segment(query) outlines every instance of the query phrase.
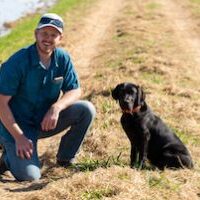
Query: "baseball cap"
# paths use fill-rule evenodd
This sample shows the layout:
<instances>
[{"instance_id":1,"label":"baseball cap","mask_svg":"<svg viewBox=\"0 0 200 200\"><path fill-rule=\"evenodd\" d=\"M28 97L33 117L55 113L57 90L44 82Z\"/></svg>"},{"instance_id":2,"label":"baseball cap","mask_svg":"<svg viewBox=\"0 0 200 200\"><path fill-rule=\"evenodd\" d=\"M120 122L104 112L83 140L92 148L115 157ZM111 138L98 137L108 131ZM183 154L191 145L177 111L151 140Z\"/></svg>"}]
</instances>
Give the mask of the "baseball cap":
<instances>
[{"instance_id":1,"label":"baseball cap","mask_svg":"<svg viewBox=\"0 0 200 200\"><path fill-rule=\"evenodd\" d=\"M43 17L41 17L39 22L37 26L37 29L41 29L41 28L49 26L53 27L59 31L61 34L63 31L64 27L64 23L62 18L58 15L54 13L47 13L43 15L41 16Z\"/></svg>"}]
</instances>

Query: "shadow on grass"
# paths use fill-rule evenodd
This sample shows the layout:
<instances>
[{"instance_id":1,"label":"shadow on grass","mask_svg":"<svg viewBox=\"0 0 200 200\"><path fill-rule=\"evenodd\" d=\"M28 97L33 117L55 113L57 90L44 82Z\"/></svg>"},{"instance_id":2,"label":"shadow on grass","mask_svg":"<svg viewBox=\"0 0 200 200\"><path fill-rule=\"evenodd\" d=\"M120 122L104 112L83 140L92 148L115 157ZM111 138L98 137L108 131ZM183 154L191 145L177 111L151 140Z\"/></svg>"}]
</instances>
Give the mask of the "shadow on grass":
<instances>
[{"instance_id":1,"label":"shadow on grass","mask_svg":"<svg viewBox=\"0 0 200 200\"><path fill-rule=\"evenodd\" d=\"M34 183L28 186L24 187L17 188L13 189L8 188L4 189L10 192L24 192L35 191L43 189L49 182L50 181L45 181L47 182L39 183Z\"/></svg>"},{"instance_id":2,"label":"shadow on grass","mask_svg":"<svg viewBox=\"0 0 200 200\"><path fill-rule=\"evenodd\" d=\"M122 155L121 151L117 156L111 156L106 159L102 160L92 159L85 158L81 163L72 164L72 165L66 168L66 174L63 170L64 173L58 174L54 174L53 170L57 167L59 167L58 165L45 158L46 154L42 154L41 159L44 166L45 164L45 169L43 172L43 178L39 181L41 182L19 182L15 180L4 179L0 176L0 181L4 183L19 183L19 187L16 187L13 189L6 187L5 190L15 193L16 192L27 192L41 190L53 181L56 181L62 179L68 178L74 175L75 173L80 172L84 172L93 171L99 168L105 168L105 169L115 165L116 166L124 167L128 164L121 160L121 153ZM145 170L152 170L152 168L146 167Z\"/></svg>"},{"instance_id":3,"label":"shadow on grass","mask_svg":"<svg viewBox=\"0 0 200 200\"><path fill-rule=\"evenodd\" d=\"M97 169L98 168L108 168L112 166L113 165L117 165L123 167L126 165L120 160L121 153L118 153L120 154L116 157L112 156L108 157L108 159L104 160L96 160L86 159L81 162L82 163L77 163L70 166L69 169L77 171L85 172L86 171L93 171Z\"/></svg>"}]
</instances>

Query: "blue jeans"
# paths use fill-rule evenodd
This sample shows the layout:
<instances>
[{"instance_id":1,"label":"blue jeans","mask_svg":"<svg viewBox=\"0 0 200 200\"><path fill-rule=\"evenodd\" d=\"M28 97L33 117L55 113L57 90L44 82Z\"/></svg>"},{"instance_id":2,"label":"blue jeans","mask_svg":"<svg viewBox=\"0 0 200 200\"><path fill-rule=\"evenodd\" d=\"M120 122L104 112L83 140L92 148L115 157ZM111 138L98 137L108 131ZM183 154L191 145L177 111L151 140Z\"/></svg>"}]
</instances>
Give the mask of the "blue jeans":
<instances>
[{"instance_id":1,"label":"blue jeans","mask_svg":"<svg viewBox=\"0 0 200 200\"><path fill-rule=\"evenodd\" d=\"M32 140L34 145L33 154L31 159L22 159L16 155L16 150L15 143L11 142L0 136L0 143L4 146L5 150L4 160L7 166L15 178L20 181L31 180L37 180L41 177L40 168L40 164L37 152L37 138L38 139L49 137L59 133L69 127L71 128L62 136L57 155L57 159L63 161L68 160L72 160L75 156L78 151L89 128L95 116L96 112L93 104L87 101L78 101L60 113L58 122L57 127L53 130L46 132L39 130L35 130L35 135L39 136L36 138L33 137Z\"/></svg>"}]
</instances>

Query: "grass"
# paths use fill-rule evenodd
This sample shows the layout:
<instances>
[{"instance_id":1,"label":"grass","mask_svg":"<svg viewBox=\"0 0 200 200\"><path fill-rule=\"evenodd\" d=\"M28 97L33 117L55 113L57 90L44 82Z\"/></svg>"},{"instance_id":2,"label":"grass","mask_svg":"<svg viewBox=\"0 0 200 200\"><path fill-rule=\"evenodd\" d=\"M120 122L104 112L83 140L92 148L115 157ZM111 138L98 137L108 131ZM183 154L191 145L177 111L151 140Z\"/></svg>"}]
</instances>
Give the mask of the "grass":
<instances>
[{"instance_id":1,"label":"grass","mask_svg":"<svg viewBox=\"0 0 200 200\"><path fill-rule=\"evenodd\" d=\"M162 6L161 5L157 3L153 2L152 2L148 4L147 5L146 7L151 10L158 9Z\"/></svg>"},{"instance_id":2,"label":"grass","mask_svg":"<svg viewBox=\"0 0 200 200\"><path fill-rule=\"evenodd\" d=\"M102 197L111 197L116 195L116 191L112 191L114 190L111 188L102 188L100 189L96 189L87 191L82 194L81 197L82 200L99 200L104 198Z\"/></svg>"},{"instance_id":3,"label":"grass","mask_svg":"<svg viewBox=\"0 0 200 200\"><path fill-rule=\"evenodd\" d=\"M189 0L193 3L200 4L200 0Z\"/></svg>"},{"instance_id":4,"label":"grass","mask_svg":"<svg viewBox=\"0 0 200 200\"><path fill-rule=\"evenodd\" d=\"M5 36L1 37L0 38L0 63L1 63L7 59L9 55L10 55L17 50L21 48L34 42L34 30L41 15L41 14L37 13L36 14L32 14L27 16L22 19L17 21L14 25L11 33ZM59 15L64 16L65 13L71 11L69 10L75 9L76 6L79 6L83 4L86 4L92 0L85 0L87 1L81 0L58 0L55 6L54 6L48 10L48 12L52 12L59 13Z\"/></svg>"},{"instance_id":5,"label":"grass","mask_svg":"<svg viewBox=\"0 0 200 200\"><path fill-rule=\"evenodd\" d=\"M141 78L144 79L148 80L154 84L163 84L163 80L162 76L154 73L147 72L143 72Z\"/></svg>"},{"instance_id":6,"label":"grass","mask_svg":"<svg viewBox=\"0 0 200 200\"><path fill-rule=\"evenodd\" d=\"M170 189L169 190L177 191L179 188L178 189L179 184L176 183L171 180L170 180L163 174L161 173L156 176L151 174L148 177L149 186L152 188L166 189L166 190Z\"/></svg>"},{"instance_id":7,"label":"grass","mask_svg":"<svg viewBox=\"0 0 200 200\"><path fill-rule=\"evenodd\" d=\"M87 157L81 159L81 163L75 164L70 167L71 169L75 169L76 170L85 172L90 171L94 171L95 169L102 168L108 168L112 166L113 165L122 166L123 168L124 164L120 159L121 153L119 153L119 155L115 157L113 156L111 156L105 159L100 160L96 159L91 159Z\"/></svg>"},{"instance_id":8,"label":"grass","mask_svg":"<svg viewBox=\"0 0 200 200\"><path fill-rule=\"evenodd\" d=\"M93 58L90 70L90 76L81 80L84 98L92 101L97 110L97 116L89 134L84 143L77 157L77 164L67 169L57 167L54 162L60 136L40 143L40 148L46 144L46 150L39 152L44 161L44 165L42 169L43 177L38 183L16 183L12 182L0 183L0 188L2 199L25 199L29 198L38 200L65 199L74 200L107 199L164 200L168 199L179 200L199 199L200 183L200 161L199 157L200 147L199 123L200 111L199 91L194 88L199 88L199 81L194 80L192 68L193 59L186 57L186 53L173 33L171 28L172 22L168 23L167 18L162 13L162 7L158 6L159 1L139 1L125 0L126 4L107 32L108 37L99 47L99 55ZM111 98L111 90L120 82L129 81L141 85L147 92L146 99L151 108L161 117L186 145L190 151L196 167L192 170L166 170L162 172L158 170L150 168L143 170L129 168L130 156L130 144L120 124L121 111L118 104ZM73 19L75 12L81 13L79 3L87 3L81 0L60 1L54 9L65 17L65 12L68 11ZM12 44L14 37L13 33L0 39L0 60L4 59L17 48L24 45L18 41L20 37L16 36L16 46L8 48L5 44ZM34 15L33 24L29 26L28 21L20 21L23 27L17 26L18 31L25 34L24 44L30 43L31 39L27 36L31 34L39 15ZM71 25L79 30L80 26L76 27L76 20L70 21ZM69 9L64 3L69 2ZM75 30L72 34L79 34ZM187 75L188 70L192 70Z\"/></svg>"},{"instance_id":9,"label":"grass","mask_svg":"<svg viewBox=\"0 0 200 200\"><path fill-rule=\"evenodd\" d=\"M189 0L190 3L189 4L192 14L195 16L196 20L199 20L200 16L200 0Z\"/></svg>"}]
</instances>

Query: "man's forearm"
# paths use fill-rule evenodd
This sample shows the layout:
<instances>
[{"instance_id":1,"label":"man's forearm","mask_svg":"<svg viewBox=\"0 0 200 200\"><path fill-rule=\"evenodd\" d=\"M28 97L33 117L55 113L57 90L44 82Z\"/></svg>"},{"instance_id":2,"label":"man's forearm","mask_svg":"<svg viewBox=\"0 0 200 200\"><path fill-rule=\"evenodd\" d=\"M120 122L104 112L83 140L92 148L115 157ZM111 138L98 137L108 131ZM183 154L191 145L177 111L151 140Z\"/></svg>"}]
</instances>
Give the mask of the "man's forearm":
<instances>
[{"instance_id":1,"label":"man's forearm","mask_svg":"<svg viewBox=\"0 0 200 200\"><path fill-rule=\"evenodd\" d=\"M60 99L51 106L54 107L60 111L62 111L63 110L76 101L80 99L81 95L81 89L80 88L76 89L75 89L68 92L64 93Z\"/></svg>"},{"instance_id":2,"label":"man's forearm","mask_svg":"<svg viewBox=\"0 0 200 200\"><path fill-rule=\"evenodd\" d=\"M15 140L19 138L19 137L23 135L23 131L21 130L19 126L16 122L12 113L8 104L9 101L11 97L2 95L0 95L0 117L1 121L6 128L9 132L14 138Z\"/></svg>"},{"instance_id":3,"label":"man's forearm","mask_svg":"<svg viewBox=\"0 0 200 200\"><path fill-rule=\"evenodd\" d=\"M80 98L81 94L81 90L80 89L76 89L65 93L51 106L45 115L41 123L41 127L43 131L47 131L51 130L55 128L57 124L59 116L59 113L70 105L72 104Z\"/></svg>"}]
</instances>

